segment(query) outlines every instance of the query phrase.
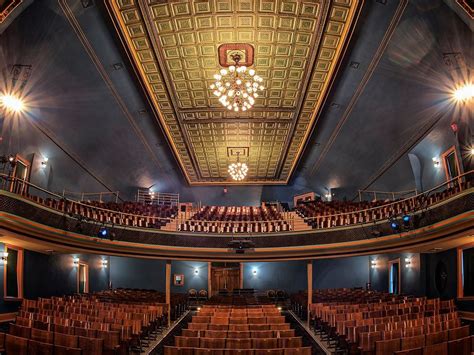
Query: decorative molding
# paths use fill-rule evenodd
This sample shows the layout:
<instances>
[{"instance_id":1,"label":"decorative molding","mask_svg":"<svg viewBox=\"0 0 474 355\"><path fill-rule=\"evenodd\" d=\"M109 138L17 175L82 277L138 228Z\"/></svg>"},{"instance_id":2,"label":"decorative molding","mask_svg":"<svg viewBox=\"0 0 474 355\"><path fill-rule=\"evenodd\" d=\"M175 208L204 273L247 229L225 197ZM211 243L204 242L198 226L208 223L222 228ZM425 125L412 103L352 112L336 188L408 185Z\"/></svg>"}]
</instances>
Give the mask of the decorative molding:
<instances>
[{"instance_id":1,"label":"decorative molding","mask_svg":"<svg viewBox=\"0 0 474 355\"><path fill-rule=\"evenodd\" d=\"M357 0L284 1L248 0L237 2L218 0L199 2L185 1L181 2L151 3L145 1L107 0L107 7L141 81L154 105L158 117L188 182L192 185L226 185L234 183L228 180L226 146L250 146L249 179L243 184L286 184L294 169L334 75L351 33L361 1ZM220 44L251 43L255 48L255 69L265 80L268 89L257 101L253 109L237 115L222 108L208 88L218 67L218 49Z\"/></svg>"}]
</instances>

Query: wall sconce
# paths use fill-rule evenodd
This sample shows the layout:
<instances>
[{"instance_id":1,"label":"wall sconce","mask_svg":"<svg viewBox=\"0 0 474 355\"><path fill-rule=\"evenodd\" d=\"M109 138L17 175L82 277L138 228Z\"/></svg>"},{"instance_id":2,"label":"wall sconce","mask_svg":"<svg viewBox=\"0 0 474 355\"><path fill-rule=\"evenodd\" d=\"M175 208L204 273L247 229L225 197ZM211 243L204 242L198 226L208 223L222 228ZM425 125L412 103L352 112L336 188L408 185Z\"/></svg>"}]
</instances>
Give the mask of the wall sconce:
<instances>
[{"instance_id":1,"label":"wall sconce","mask_svg":"<svg viewBox=\"0 0 474 355\"><path fill-rule=\"evenodd\" d=\"M440 161L438 157L433 157L432 159L434 167L437 168L441 167L440 166Z\"/></svg>"},{"instance_id":2,"label":"wall sconce","mask_svg":"<svg viewBox=\"0 0 474 355\"><path fill-rule=\"evenodd\" d=\"M76 257L74 257L73 260L73 265L74 267L78 267L79 265L79 263L80 259Z\"/></svg>"},{"instance_id":3,"label":"wall sconce","mask_svg":"<svg viewBox=\"0 0 474 355\"><path fill-rule=\"evenodd\" d=\"M194 269L194 274L197 275L199 274L199 269L197 268Z\"/></svg>"},{"instance_id":4,"label":"wall sconce","mask_svg":"<svg viewBox=\"0 0 474 355\"><path fill-rule=\"evenodd\" d=\"M405 260L405 267L407 268L411 268L412 266L412 261L411 257L406 257Z\"/></svg>"},{"instance_id":5,"label":"wall sconce","mask_svg":"<svg viewBox=\"0 0 474 355\"><path fill-rule=\"evenodd\" d=\"M48 159L46 156L41 163L41 167L44 168L47 166Z\"/></svg>"},{"instance_id":6,"label":"wall sconce","mask_svg":"<svg viewBox=\"0 0 474 355\"><path fill-rule=\"evenodd\" d=\"M257 269L253 269L252 273L253 275L257 275Z\"/></svg>"},{"instance_id":7,"label":"wall sconce","mask_svg":"<svg viewBox=\"0 0 474 355\"><path fill-rule=\"evenodd\" d=\"M4 265L7 264L8 254L8 252L3 252L1 257L1 261L2 261Z\"/></svg>"},{"instance_id":8,"label":"wall sconce","mask_svg":"<svg viewBox=\"0 0 474 355\"><path fill-rule=\"evenodd\" d=\"M107 268L108 266L108 260L104 259L102 259L101 262L101 267L103 268Z\"/></svg>"},{"instance_id":9,"label":"wall sconce","mask_svg":"<svg viewBox=\"0 0 474 355\"><path fill-rule=\"evenodd\" d=\"M371 268L374 269L377 267L377 261L378 260L374 259L372 260L371 261Z\"/></svg>"}]
</instances>

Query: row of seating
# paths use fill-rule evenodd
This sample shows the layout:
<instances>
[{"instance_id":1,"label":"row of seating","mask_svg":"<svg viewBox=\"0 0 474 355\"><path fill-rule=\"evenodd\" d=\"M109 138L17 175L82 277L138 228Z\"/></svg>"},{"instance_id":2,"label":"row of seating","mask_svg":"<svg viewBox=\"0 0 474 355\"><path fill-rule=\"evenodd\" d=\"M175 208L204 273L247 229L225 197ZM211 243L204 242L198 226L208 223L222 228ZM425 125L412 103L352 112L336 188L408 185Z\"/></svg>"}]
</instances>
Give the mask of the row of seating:
<instances>
[{"instance_id":1,"label":"row of seating","mask_svg":"<svg viewBox=\"0 0 474 355\"><path fill-rule=\"evenodd\" d=\"M400 216L424 209L447 199L472 186L471 181L462 181L446 188L444 191L436 192L426 195L420 195L405 199L393 201L388 200L371 202L367 201L356 202L348 201L302 201L295 207L295 211L311 226L316 229L321 228L328 228L365 223L371 223L377 221L390 219L394 216Z\"/></svg>"},{"instance_id":2,"label":"row of seating","mask_svg":"<svg viewBox=\"0 0 474 355\"><path fill-rule=\"evenodd\" d=\"M110 291L88 295L78 295L63 297L41 298L37 300L24 300L15 322L9 326L9 334L15 337L13 346L20 347L24 351L30 347L32 342L39 342L45 354L53 354L57 346L63 346L89 354L108 354L117 353L126 354L133 350L142 350L144 345L148 345L150 341L156 339L157 334L166 323L168 305L156 302L162 300L162 293L147 291L118 290L117 292ZM135 294L138 301L132 302ZM146 300L143 295L147 295L151 298ZM15 341L16 337L24 340Z\"/></svg>"},{"instance_id":3,"label":"row of seating","mask_svg":"<svg viewBox=\"0 0 474 355\"><path fill-rule=\"evenodd\" d=\"M205 304L192 318L180 336L175 336L174 346L165 346L165 354L256 354L311 354L311 347L303 346L302 337L295 335L295 330L290 328L290 324L285 322L285 317L281 315L281 310L272 304L244 306L234 306L230 304L218 305ZM227 297L228 303L232 302L233 298Z\"/></svg>"}]
</instances>

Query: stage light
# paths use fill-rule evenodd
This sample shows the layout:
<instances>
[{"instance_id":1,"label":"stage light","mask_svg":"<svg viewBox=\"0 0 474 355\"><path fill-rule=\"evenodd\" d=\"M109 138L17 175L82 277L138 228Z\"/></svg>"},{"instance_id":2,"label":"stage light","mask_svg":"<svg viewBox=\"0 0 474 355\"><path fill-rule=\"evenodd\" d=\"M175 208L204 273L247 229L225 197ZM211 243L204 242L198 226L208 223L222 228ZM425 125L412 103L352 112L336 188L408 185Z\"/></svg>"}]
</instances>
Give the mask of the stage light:
<instances>
[{"instance_id":1,"label":"stage light","mask_svg":"<svg viewBox=\"0 0 474 355\"><path fill-rule=\"evenodd\" d=\"M391 229L395 232L398 232L400 230L400 226L398 222L396 220L392 220L390 221L390 225Z\"/></svg>"},{"instance_id":2,"label":"stage light","mask_svg":"<svg viewBox=\"0 0 474 355\"><path fill-rule=\"evenodd\" d=\"M15 112L20 112L24 109L24 105L21 99L18 98L12 95L2 95L0 99L2 106L8 110Z\"/></svg>"},{"instance_id":3,"label":"stage light","mask_svg":"<svg viewBox=\"0 0 474 355\"><path fill-rule=\"evenodd\" d=\"M454 99L457 101L469 101L473 99L474 97L474 85L472 84L467 84L455 90L454 94Z\"/></svg>"},{"instance_id":4,"label":"stage light","mask_svg":"<svg viewBox=\"0 0 474 355\"><path fill-rule=\"evenodd\" d=\"M403 223L404 226L407 227L410 225L411 217L410 215L404 215L402 219Z\"/></svg>"},{"instance_id":5,"label":"stage light","mask_svg":"<svg viewBox=\"0 0 474 355\"><path fill-rule=\"evenodd\" d=\"M103 238L107 237L108 234L108 230L104 227L102 227L99 231L98 236Z\"/></svg>"}]
</instances>

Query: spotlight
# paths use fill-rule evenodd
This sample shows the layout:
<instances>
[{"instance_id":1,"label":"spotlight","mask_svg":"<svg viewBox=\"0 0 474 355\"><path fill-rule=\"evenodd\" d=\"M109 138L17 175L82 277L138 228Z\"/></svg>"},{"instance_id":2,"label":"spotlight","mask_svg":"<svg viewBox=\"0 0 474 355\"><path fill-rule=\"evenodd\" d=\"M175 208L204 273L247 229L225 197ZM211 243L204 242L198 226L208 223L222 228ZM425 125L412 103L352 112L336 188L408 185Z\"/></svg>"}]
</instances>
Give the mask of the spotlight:
<instances>
[{"instance_id":1,"label":"spotlight","mask_svg":"<svg viewBox=\"0 0 474 355\"><path fill-rule=\"evenodd\" d=\"M194 274L197 275L199 274L199 271L196 267L194 270Z\"/></svg>"},{"instance_id":2,"label":"spotlight","mask_svg":"<svg viewBox=\"0 0 474 355\"><path fill-rule=\"evenodd\" d=\"M99 230L98 235L99 237L103 238L107 237L108 234L108 230L104 227L103 227Z\"/></svg>"},{"instance_id":3,"label":"spotlight","mask_svg":"<svg viewBox=\"0 0 474 355\"><path fill-rule=\"evenodd\" d=\"M24 108L24 106L22 100L14 96L10 95L3 95L0 99L1 102L3 107L4 107L8 110L15 112L21 112Z\"/></svg>"},{"instance_id":4,"label":"spotlight","mask_svg":"<svg viewBox=\"0 0 474 355\"><path fill-rule=\"evenodd\" d=\"M409 215L404 215L402 218L403 224L405 227L409 227L411 219L411 216Z\"/></svg>"},{"instance_id":5,"label":"spotlight","mask_svg":"<svg viewBox=\"0 0 474 355\"><path fill-rule=\"evenodd\" d=\"M472 84L466 84L466 85L455 90L454 95L454 99L457 101L468 101L474 98L474 85Z\"/></svg>"},{"instance_id":6,"label":"spotlight","mask_svg":"<svg viewBox=\"0 0 474 355\"><path fill-rule=\"evenodd\" d=\"M399 224L396 220L392 219L391 221L390 219L390 226L392 230L392 231L397 232L400 230L400 226Z\"/></svg>"}]
</instances>

